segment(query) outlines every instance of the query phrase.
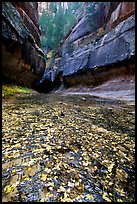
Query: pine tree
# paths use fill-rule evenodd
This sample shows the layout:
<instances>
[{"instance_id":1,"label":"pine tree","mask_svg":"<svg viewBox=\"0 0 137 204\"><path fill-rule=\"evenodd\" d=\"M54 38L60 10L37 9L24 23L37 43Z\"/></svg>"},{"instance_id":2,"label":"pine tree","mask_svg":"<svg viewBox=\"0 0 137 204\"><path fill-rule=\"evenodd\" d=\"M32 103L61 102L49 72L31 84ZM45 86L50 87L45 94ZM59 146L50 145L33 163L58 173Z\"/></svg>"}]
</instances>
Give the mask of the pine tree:
<instances>
[{"instance_id":1,"label":"pine tree","mask_svg":"<svg viewBox=\"0 0 137 204\"><path fill-rule=\"evenodd\" d=\"M65 2L67 5L65 6L64 2L52 2L48 2L48 8L47 10L43 10L42 14L39 20L39 24L42 34L42 48L45 50L56 50L60 42L64 37L67 33L70 28L76 23L77 15L77 13L81 12L83 7L82 6L82 2Z\"/></svg>"}]
</instances>

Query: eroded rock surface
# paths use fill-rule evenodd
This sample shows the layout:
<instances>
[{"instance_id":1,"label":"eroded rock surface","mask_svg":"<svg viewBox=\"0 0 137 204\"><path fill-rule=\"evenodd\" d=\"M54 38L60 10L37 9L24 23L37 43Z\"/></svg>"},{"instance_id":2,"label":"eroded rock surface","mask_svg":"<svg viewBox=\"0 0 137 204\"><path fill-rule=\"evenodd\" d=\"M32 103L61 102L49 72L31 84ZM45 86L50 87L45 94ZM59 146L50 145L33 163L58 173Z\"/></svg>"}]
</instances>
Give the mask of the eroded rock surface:
<instances>
[{"instance_id":1,"label":"eroded rock surface","mask_svg":"<svg viewBox=\"0 0 137 204\"><path fill-rule=\"evenodd\" d=\"M46 80L49 80L53 87L60 79L60 75L61 75L66 86L76 86L80 85L87 86L93 86L103 82L118 75L124 74L127 75L134 74L135 68L135 18L134 14L135 10L135 6L134 2L120 2L122 3L108 4L103 8L100 5L99 9L104 9L101 13L102 17L102 21L96 22L97 28L94 32L90 26L88 16L87 18L85 13L79 20L77 24L71 29L64 42L61 48L61 54L56 58L52 60L52 62L45 72L42 80L39 87L42 88L42 84L46 83ZM58 63L55 62L58 58Z\"/></svg>"},{"instance_id":2,"label":"eroded rock surface","mask_svg":"<svg viewBox=\"0 0 137 204\"><path fill-rule=\"evenodd\" d=\"M100 71L102 71L102 67L105 67L126 60L130 59L134 54L135 56L135 20L133 16L122 22L112 30L99 39L99 41L94 44L92 43L70 54L67 53L62 56L60 64L60 71L62 72L62 76L66 77L67 83L69 84L68 79L67 77L76 74L80 73L80 71L88 71L93 70L96 68L100 69ZM94 82L91 76L91 84L95 83ZM88 79L88 74L87 77Z\"/></svg>"},{"instance_id":3,"label":"eroded rock surface","mask_svg":"<svg viewBox=\"0 0 137 204\"><path fill-rule=\"evenodd\" d=\"M3 2L2 5L2 68L3 80L10 80L30 87L38 81L42 76L44 72L45 68L45 61L43 57L44 56L42 51L40 48L41 44L40 39L40 32L38 27L38 23L37 2L12 2L14 3L7 2Z\"/></svg>"}]
</instances>

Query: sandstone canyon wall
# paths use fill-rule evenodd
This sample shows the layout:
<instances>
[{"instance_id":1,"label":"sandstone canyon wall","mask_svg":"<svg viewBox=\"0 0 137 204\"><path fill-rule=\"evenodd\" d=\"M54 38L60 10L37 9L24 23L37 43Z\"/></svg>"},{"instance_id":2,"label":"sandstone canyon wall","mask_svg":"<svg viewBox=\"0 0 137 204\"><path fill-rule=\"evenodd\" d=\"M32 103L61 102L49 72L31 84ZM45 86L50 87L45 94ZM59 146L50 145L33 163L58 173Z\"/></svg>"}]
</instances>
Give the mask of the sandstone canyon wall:
<instances>
[{"instance_id":1,"label":"sandstone canyon wall","mask_svg":"<svg viewBox=\"0 0 137 204\"><path fill-rule=\"evenodd\" d=\"M41 92L50 92L54 87L59 86L63 82L66 87L73 86L86 86L91 87L103 82L118 75L125 74L134 74L135 68L135 2L84 2L84 13L77 19L77 23L69 30L56 53L49 66L46 67L43 53L41 49L40 34L38 26L38 2L3 2L2 5L2 74L3 80L10 80L35 89ZM96 9L87 16L86 8L91 5Z\"/></svg>"},{"instance_id":2,"label":"sandstone canyon wall","mask_svg":"<svg viewBox=\"0 0 137 204\"><path fill-rule=\"evenodd\" d=\"M13 82L24 85L29 87L33 87L36 82L40 80L44 72L45 68L45 61L43 57L44 55L42 49L41 51L40 32L38 26L38 4L35 2L2 2L2 78L3 82L7 80L7 81L11 80Z\"/></svg>"},{"instance_id":3,"label":"sandstone canyon wall","mask_svg":"<svg viewBox=\"0 0 137 204\"><path fill-rule=\"evenodd\" d=\"M46 90L45 85L48 83L51 89L58 84L63 80L65 87L74 86L93 86L101 83L111 78L121 75L127 75L134 74L135 68L135 2L108 2L104 3L100 2L96 7L96 15L92 15L88 16L84 13L78 20L77 24L69 31L65 38L62 46L58 53L61 53L55 57L49 67L45 71L43 77L37 87L37 89L45 92ZM97 26L93 28L90 24L91 22ZM92 2L88 2L86 4L90 3Z\"/></svg>"}]
</instances>

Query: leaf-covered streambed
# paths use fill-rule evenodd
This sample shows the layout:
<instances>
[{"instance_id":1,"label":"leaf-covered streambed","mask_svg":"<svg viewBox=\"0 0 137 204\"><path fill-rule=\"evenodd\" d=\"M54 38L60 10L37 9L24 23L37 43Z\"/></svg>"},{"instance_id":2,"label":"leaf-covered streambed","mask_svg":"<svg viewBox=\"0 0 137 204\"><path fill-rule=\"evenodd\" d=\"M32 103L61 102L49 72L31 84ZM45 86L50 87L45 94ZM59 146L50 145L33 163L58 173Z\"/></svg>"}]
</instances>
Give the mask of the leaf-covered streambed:
<instances>
[{"instance_id":1,"label":"leaf-covered streambed","mask_svg":"<svg viewBox=\"0 0 137 204\"><path fill-rule=\"evenodd\" d=\"M87 95L73 95L65 96L58 94L42 94L34 93L32 94L19 94L12 98L7 99L3 99L2 108L2 202L16 201L23 202L82 202L122 202L135 201L134 196L135 192L135 119L134 107L125 103L120 101L103 99Z\"/></svg>"}]
</instances>

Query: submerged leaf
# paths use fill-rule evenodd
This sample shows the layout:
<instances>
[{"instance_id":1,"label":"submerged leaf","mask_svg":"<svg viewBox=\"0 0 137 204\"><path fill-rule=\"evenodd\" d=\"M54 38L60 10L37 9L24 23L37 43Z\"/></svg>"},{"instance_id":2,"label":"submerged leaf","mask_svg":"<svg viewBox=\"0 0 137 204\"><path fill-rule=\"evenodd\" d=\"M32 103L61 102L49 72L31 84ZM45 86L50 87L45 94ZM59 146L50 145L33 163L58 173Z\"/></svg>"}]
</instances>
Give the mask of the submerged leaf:
<instances>
[{"instance_id":1,"label":"submerged leaf","mask_svg":"<svg viewBox=\"0 0 137 204\"><path fill-rule=\"evenodd\" d=\"M88 194L85 196L89 199L93 199L93 195L92 194Z\"/></svg>"},{"instance_id":2,"label":"submerged leaf","mask_svg":"<svg viewBox=\"0 0 137 204\"><path fill-rule=\"evenodd\" d=\"M45 181L47 177L47 175L46 174L42 174L41 180Z\"/></svg>"}]
</instances>

